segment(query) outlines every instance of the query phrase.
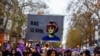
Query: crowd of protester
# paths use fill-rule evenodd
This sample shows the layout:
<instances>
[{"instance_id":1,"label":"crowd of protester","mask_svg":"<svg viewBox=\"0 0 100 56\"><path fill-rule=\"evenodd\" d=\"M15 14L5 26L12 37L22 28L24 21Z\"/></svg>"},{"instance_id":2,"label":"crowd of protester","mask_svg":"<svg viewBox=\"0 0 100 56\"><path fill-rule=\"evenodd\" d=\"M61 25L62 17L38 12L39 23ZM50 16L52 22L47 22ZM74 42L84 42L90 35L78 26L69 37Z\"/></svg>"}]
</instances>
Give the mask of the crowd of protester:
<instances>
[{"instance_id":1,"label":"crowd of protester","mask_svg":"<svg viewBox=\"0 0 100 56\"><path fill-rule=\"evenodd\" d=\"M92 54L88 49L82 50L84 51L80 51L69 49L65 50L63 49L59 51L54 48L50 48L48 49L46 48L42 50L42 48L38 49L37 47L25 47L22 43L18 43L16 47L15 48L11 48L11 47L9 43L5 43L2 50L2 55L0 55L1 56L100 56L100 47L95 47L94 51L93 52Z\"/></svg>"}]
</instances>

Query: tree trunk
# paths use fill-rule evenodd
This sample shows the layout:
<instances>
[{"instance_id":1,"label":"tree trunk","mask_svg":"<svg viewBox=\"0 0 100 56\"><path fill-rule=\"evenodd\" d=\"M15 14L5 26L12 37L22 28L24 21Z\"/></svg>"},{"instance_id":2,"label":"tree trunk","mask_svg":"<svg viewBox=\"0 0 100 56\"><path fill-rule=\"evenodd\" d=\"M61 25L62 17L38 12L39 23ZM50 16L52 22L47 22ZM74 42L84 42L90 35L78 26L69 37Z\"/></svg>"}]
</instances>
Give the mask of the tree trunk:
<instances>
[{"instance_id":1,"label":"tree trunk","mask_svg":"<svg viewBox=\"0 0 100 56\"><path fill-rule=\"evenodd\" d=\"M10 43L12 42L12 38L13 30L15 26L15 22L13 22L11 28L9 35L9 39Z\"/></svg>"},{"instance_id":2,"label":"tree trunk","mask_svg":"<svg viewBox=\"0 0 100 56\"><path fill-rule=\"evenodd\" d=\"M92 35L89 35L89 46L93 46Z\"/></svg>"},{"instance_id":3,"label":"tree trunk","mask_svg":"<svg viewBox=\"0 0 100 56\"><path fill-rule=\"evenodd\" d=\"M9 19L7 18L5 22L4 28L4 32L5 32L7 25Z\"/></svg>"}]
</instances>

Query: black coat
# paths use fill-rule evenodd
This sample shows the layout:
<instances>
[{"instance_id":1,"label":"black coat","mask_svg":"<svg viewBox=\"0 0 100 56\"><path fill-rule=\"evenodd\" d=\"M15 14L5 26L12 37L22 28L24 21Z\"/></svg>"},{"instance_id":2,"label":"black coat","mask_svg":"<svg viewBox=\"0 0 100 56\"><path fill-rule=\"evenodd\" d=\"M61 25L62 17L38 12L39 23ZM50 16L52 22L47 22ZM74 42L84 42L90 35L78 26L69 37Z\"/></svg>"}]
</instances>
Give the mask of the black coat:
<instances>
[{"instance_id":1,"label":"black coat","mask_svg":"<svg viewBox=\"0 0 100 56\"><path fill-rule=\"evenodd\" d=\"M36 53L34 52L33 51L32 56L41 56L37 51Z\"/></svg>"},{"instance_id":2,"label":"black coat","mask_svg":"<svg viewBox=\"0 0 100 56\"><path fill-rule=\"evenodd\" d=\"M12 55L17 56L21 56L20 52L17 52L14 54L11 53L11 56L14 56Z\"/></svg>"},{"instance_id":3,"label":"black coat","mask_svg":"<svg viewBox=\"0 0 100 56\"><path fill-rule=\"evenodd\" d=\"M10 56L11 54L9 51L5 50L6 51L2 51L2 56Z\"/></svg>"},{"instance_id":4,"label":"black coat","mask_svg":"<svg viewBox=\"0 0 100 56\"><path fill-rule=\"evenodd\" d=\"M21 53L20 52L16 52L16 56L21 56Z\"/></svg>"}]
</instances>

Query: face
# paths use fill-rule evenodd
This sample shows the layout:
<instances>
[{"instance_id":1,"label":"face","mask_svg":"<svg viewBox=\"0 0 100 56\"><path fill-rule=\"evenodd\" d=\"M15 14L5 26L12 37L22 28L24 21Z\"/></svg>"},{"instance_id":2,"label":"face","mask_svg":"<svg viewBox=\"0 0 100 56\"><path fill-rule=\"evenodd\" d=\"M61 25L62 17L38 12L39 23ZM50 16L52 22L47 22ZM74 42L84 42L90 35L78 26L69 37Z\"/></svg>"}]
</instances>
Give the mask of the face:
<instances>
[{"instance_id":1,"label":"face","mask_svg":"<svg viewBox=\"0 0 100 56\"><path fill-rule=\"evenodd\" d=\"M56 55L55 51L52 51L51 56L56 56Z\"/></svg>"},{"instance_id":2,"label":"face","mask_svg":"<svg viewBox=\"0 0 100 56\"><path fill-rule=\"evenodd\" d=\"M16 51L14 50L12 50L12 52L14 55Z\"/></svg>"},{"instance_id":3,"label":"face","mask_svg":"<svg viewBox=\"0 0 100 56\"><path fill-rule=\"evenodd\" d=\"M72 54L70 53L65 53L65 56L70 56Z\"/></svg>"},{"instance_id":4,"label":"face","mask_svg":"<svg viewBox=\"0 0 100 56\"><path fill-rule=\"evenodd\" d=\"M48 30L49 34L55 33L54 32L54 28L50 27Z\"/></svg>"},{"instance_id":5,"label":"face","mask_svg":"<svg viewBox=\"0 0 100 56\"><path fill-rule=\"evenodd\" d=\"M33 51L31 52L36 52L36 49L34 48L30 49Z\"/></svg>"},{"instance_id":6,"label":"face","mask_svg":"<svg viewBox=\"0 0 100 56\"><path fill-rule=\"evenodd\" d=\"M84 52L82 55L82 56L86 56Z\"/></svg>"}]
</instances>

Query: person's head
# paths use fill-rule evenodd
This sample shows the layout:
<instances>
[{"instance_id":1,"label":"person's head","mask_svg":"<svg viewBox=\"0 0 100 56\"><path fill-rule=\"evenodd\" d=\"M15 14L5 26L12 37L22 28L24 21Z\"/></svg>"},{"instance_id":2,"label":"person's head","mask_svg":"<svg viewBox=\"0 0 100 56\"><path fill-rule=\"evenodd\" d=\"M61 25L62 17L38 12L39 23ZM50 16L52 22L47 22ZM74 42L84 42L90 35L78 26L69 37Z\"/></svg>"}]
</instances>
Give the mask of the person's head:
<instances>
[{"instance_id":1,"label":"person's head","mask_svg":"<svg viewBox=\"0 0 100 56\"><path fill-rule=\"evenodd\" d=\"M65 56L71 56L71 51L70 50L66 50L65 52Z\"/></svg>"},{"instance_id":2,"label":"person's head","mask_svg":"<svg viewBox=\"0 0 100 56\"><path fill-rule=\"evenodd\" d=\"M84 52L83 50L82 56L91 56L90 53L90 51L89 50L85 50Z\"/></svg>"},{"instance_id":3,"label":"person's head","mask_svg":"<svg viewBox=\"0 0 100 56\"><path fill-rule=\"evenodd\" d=\"M96 47L94 50L94 55L96 56L100 56L100 47Z\"/></svg>"},{"instance_id":4,"label":"person's head","mask_svg":"<svg viewBox=\"0 0 100 56\"><path fill-rule=\"evenodd\" d=\"M57 56L57 51L55 50L48 50L47 52L47 56Z\"/></svg>"},{"instance_id":5,"label":"person's head","mask_svg":"<svg viewBox=\"0 0 100 56\"><path fill-rule=\"evenodd\" d=\"M72 54L72 56L79 56L79 53L77 51L73 51Z\"/></svg>"},{"instance_id":6,"label":"person's head","mask_svg":"<svg viewBox=\"0 0 100 56\"><path fill-rule=\"evenodd\" d=\"M28 47L26 50L27 53L30 53L31 51L30 47L29 49Z\"/></svg>"},{"instance_id":7,"label":"person's head","mask_svg":"<svg viewBox=\"0 0 100 56\"><path fill-rule=\"evenodd\" d=\"M95 56L100 56L100 53L96 53Z\"/></svg>"},{"instance_id":8,"label":"person's head","mask_svg":"<svg viewBox=\"0 0 100 56\"><path fill-rule=\"evenodd\" d=\"M32 48L32 52L36 52L37 51L36 48Z\"/></svg>"},{"instance_id":9,"label":"person's head","mask_svg":"<svg viewBox=\"0 0 100 56\"><path fill-rule=\"evenodd\" d=\"M11 53L14 54L16 53L16 49L12 49Z\"/></svg>"},{"instance_id":10,"label":"person's head","mask_svg":"<svg viewBox=\"0 0 100 56\"><path fill-rule=\"evenodd\" d=\"M52 34L58 31L58 26L56 22L50 22L47 24L47 28L46 29L48 33Z\"/></svg>"}]
</instances>

